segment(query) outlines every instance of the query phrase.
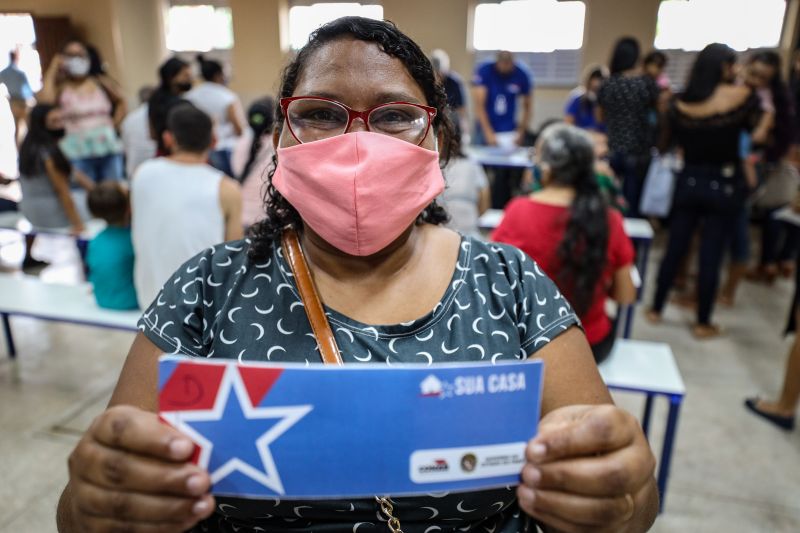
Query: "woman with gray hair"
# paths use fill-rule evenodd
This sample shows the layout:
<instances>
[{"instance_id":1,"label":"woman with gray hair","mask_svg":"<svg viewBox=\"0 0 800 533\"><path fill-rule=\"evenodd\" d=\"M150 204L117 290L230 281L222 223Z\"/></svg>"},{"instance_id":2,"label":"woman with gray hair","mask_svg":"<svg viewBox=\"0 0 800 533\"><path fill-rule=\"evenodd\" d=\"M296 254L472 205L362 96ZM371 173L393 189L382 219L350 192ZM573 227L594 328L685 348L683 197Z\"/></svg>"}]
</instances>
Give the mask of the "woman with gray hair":
<instances>
[{"instance_id":1,"label":"woman with gray hair","mask_svg":"<svg viewBox=\"0 0 800 533\"><path fill-rule=\"evenodd\" d=\"M634 253L633 246L624 231L622 215L608 207L594 174L594 150L592 141L588 134L574 126L558 123L545 129L537 145L537 162L541 170L543 189L528 196L515 199L508 205L503 220L492 236L492 240L515 245L530 255L555 282L568 298L579 315L597 362L601 361L610 353L615 337L611 321L604 311L605 298L609 297L622 304L633 303L636 293L631 276Z\"/></svg>"}]
</instances>

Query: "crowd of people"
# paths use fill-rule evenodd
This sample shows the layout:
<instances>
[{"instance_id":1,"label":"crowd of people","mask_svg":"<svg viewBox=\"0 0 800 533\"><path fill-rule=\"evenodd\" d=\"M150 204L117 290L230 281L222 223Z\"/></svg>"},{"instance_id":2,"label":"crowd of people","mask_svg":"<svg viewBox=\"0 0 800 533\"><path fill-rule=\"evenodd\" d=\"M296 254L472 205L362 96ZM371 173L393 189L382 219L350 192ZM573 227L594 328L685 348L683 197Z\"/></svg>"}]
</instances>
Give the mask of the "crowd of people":
<instances>
[{"instance_id":1,"label":"crowd of people","mask_svg":"<svg viewBox=\"0 0 800 533\"><path fill-rule=\"evenodd\" d=\"M562 120L546 120L535 136L534 171L522 173L506 168L492 168L492 207L506 208L503 220L490 239L515 245L534 258L566 294L580 316L597 362L602 361L614 344L613 326L602 305L609 298L623 305L636 299L630 271L635 257L616 210L628 217L647 217L649 176L674 180L669 197L660 199L666 210L653 221L664 226L668 236L646 317L657 325L669 301L697 312L691 331L698 340L722 335L722 328L712 320L715 303L733 307L738 286L743 279L770 284L779 276L789 278L797 274L800 228L780 215L798 199L800 154L800 54L795 55L788 84L782 75L780 54L770 50L754 51L743 63L732 48L715 42L698 53L684 86L676 94L666 72L668 57L656 50L642 57L638 40L627 37L617 41L608 64L587 67L582 85L569 94ZM479 66L473 84L477 140L500 147L523 145L532 85L531 74L508 53L499 54L496 61ZM798 344L790 352L783 391L777 403L748 398L746 407L782 427L793 428L800 391ZM678 162L666 178L653 171L668 155ZM757 263L751 265L751 235L759 232L760 252ZM793 332L797 297L792 305L787 332ZM693 256L698 257L695 283L689 284ZM518 114L512 106L520 98L527 111ZM457 210L455 220L463 227Z\"/></svg>"},{"instance_id":2,"label":"crowd of people","mask_svg":"<svg viewBox=\"0 0 800 533\"><path fill-rule=\"evenodd\" d=\"M673 289L683 288L675 303L696 307L695 338L706 339L722 334L712 317L717 300L732 306L740 279L771 283L778 275L797 275L798 229L778 217L796 195L800 63L786 84L776 52L760 51L742 65L731 47L713 43L699 53L685 86L676 91L666 74L667 56L657 50L643 56L635 38L620 38L607 65L591 65L565 104L564 114L530 133L535 85L531 72L507 51L476 67L469 94L442 49L427 55L392 24L349 16L319 28L285 69L277 101L267 95L245 108L227 83L226 65L199 55L196 67L175 56L158 67L159 86L140 89L139 106L129 112L119 86L105 71L100 52L81 40L69 40L47 68L34 106L18 122L20 203L16 207L38 228L67 228L79 236L90 218L104 219L107 227L91 240L83 260L100 307L144 310L141 326L109 408L86 434L73 455L70 481L59 507L59 527L117 525L126 521L189 527L204 519L213 532L243 527L284 528L295 517L290 504L276 504L273 517L261 517L246 500L221 498L235 514L213 504L208 473L189 464L189 442L156 419L155 360L163 352L244 359L272 355L271 361L308 361L317 343L292 291L281 291L291 270L280 242L296 230L345 362L412 362L424 353L433 361L539 357L549 362L540 435L530 446L520 489L445 496L435 506L443 515L464 505L474 511L460 519L498 531L522 531L528 516L557 528L620 526L643 531L653 522L656 505L651 453L635 419L607 404L609 398L595 367L613 350L617 325L606 313L606 299L625 305L635 302L634 249L624 230L623 217L641 217L651 171L668 152L679 158L669 216L662 221L669 236L646 317L658 324ZM800 342L790 354L784 391L777 402L748 398L747 408L786 429L792 428L800 390ZM533 144L532 171L483 167L465 154L467 143L506 149ZM320 522L348 526L375 518L375 501L355 501L347 517L318 502L307 503ZM100 456L125 453L133 475L109 488ZM400 499L393 506L404 524L425 521L418 513L428 499ZM478 217L492 207L506 212L490 238L478 231ZM12 107L33 100L23 80L10 77ZM750 269L751 220L761 232L761 259ZM244 332L275 312L269 335ZM697 282L690 287L690 259L697 254ZM483 320L497 328L488 339L476 326ZM584 424L608 428L604 442ZM566 450L563 432L583 440ZM24 267L37 266L29 242ZM160 479L176 480L165 495ZM130 502L120 516L119 493ZM720 283L726 258L729 264L726 282ZM790 316L800 316L798 296Z\"/></svg>"},{"instance_id":3,"label":"crowd of people","mask_svg":"<svg viewBox=\"0 0 800 533\"><path fill-rule=\"evenodd\" d=\"M261 208L250 200L248 213L242 214L241 180L252 173L247 185L251 197L260 198L262 181L257 174L265 168L262 139L272 123L273 110L254 104L262 117L250 132L239 98L226 87L221 63L197 56L202 82L194 85L190 65L177 57L167 60L158 71L162 84L157 88L143 87L139 92L140 105L129 113L119 87L105 72L99 51L81 40L69 40L51 62L44 75L42 90L35 95L36 103L23 113L24 121L14 125L25 132L19 143L19 183L22 196L18 206L6 201L5 209L17 209L38 229L68 228L76 237L84 234L89 218L103 219L107 227L91 240L83 256L88 279L92 282L98 306L114 309L144 309L156 295L164 280L183 262L204 247L241 237L245 227L257 221ZM47 265L31 256L33 237L26 244L25 270ZM22 81L7 76L15 89L30 87L23 72L14 70ZM25 109L34 95L23 91ZM12 51L12 66L17 59Z\"/></svg>"}]
</instances>

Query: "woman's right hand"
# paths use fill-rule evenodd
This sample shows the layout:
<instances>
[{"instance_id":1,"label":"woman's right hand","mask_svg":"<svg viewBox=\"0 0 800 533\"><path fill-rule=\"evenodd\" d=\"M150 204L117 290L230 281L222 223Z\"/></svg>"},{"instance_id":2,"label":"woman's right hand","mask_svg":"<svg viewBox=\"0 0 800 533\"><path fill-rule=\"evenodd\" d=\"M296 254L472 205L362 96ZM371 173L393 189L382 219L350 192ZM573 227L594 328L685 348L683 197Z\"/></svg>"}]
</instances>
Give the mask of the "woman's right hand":
<instances>
[{"instance_id":1,"label":"woman's right hand","mask_svg":"<svg viewBox=\"0 0 800 533\"><path fill-rule=\"evenodd\" d=\"M57 54L53 56L53 57L45 73L46 76L56 76L61 70L63 66L64 62L64 56L61 54Z\"/></svg>"},{"instance_id":2,"label":"woman's right hand","mask_svg":"<svg viewBox=\"0 0 800 533\"><path fill-rule=\"evenodd\" d=\"M208 473L203 469L189 462L194 450L192 441L173 428L161 422L156 414L133 407L120 405L112 407L96 418L69 458L69 499L61 503L69 507L69 522L75 531L88 532L123 531L157 533L183 532L212 514L215 507L214 498L208 493L211 483Z\"/></svg>"}]
</instances>

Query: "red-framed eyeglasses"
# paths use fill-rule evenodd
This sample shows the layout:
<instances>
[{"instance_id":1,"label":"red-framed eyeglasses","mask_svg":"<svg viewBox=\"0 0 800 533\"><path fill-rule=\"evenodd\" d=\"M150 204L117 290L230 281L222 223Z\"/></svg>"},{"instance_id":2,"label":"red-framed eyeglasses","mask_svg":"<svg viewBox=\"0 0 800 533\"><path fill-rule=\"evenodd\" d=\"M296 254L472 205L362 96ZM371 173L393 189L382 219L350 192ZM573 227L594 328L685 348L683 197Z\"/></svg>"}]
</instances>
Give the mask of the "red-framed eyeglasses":
<instances>
[{"instance_id":1,"label":"red-framed eyeglasses","mask_svg":"<svg viewBox=\"0 0 800 533\"><path fill-rule=\"evenodd\" d=\"M362 111L355 110L338 101L328 98L311 96L284 97L279 102L292 136L301 144L329 138L346 133L357 118L363 121L368 131L388 135L418 145L424 141L428 134L433 120L437 113L436 108L408 102L391 102L378 105Z\"/></svg>"}]
</instances>

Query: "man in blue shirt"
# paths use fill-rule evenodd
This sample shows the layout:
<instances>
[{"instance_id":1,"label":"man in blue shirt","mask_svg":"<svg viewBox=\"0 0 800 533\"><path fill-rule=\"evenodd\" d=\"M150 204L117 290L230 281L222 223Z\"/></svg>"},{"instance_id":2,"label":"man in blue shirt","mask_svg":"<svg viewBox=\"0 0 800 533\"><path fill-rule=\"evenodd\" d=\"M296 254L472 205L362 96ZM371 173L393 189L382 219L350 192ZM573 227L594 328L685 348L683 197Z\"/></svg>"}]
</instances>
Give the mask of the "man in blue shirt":
<instances>
[{"instance_id":1,"label":"man in blue shirt","mask_svg":"<svg viewBox=\"0 0 800 533\"><path fill-rule=\"evenodd\" d=\"M532 77L526 68L514 62L512 53L502 50L497 56L496 61L480 65L476 70L473 80L473 93L476 113L479 125L479 132L487 145L495 145L508 147L521 144L532 115ZM517 99L522 99L522 112L519 122L517 122Z\"/></svg>"},{"instance_id":2,"label":"man in blue shirt","mask_svg":"<svg viewBox=\"0 0 800 533\"><path fill-rule=\"evenodd\" d=\"M7 67L0 72L0 84L5 85L9 95L9 101L15 124L15 140L19 143L19 137L20 127L24 121L27 113L28 101L33 97L33 93L26 75L17 65L18 61L18 55L17 51L13 50L9 54L9 63Z\"/></svg>"},{"instance_id":3,"label":"man in blue shirt","mask_svg":"<svg viewBox=\"0 0 800 533\"><path fill-rule=\"evenodd\" d=\"M507 51L500 51L495 61L480 65L476 70L473 80L473 96L478 124L477 132L478 143L510 149L522 145L532 114L532 77L524 67L514 62L512 54ZM492 179L491 192L493 209L503 209L521 183L522 169L506 167L493 167L491 171ZM517 102L522 99L522 114L517 122Z\"/></svg>"}]
</instances>

